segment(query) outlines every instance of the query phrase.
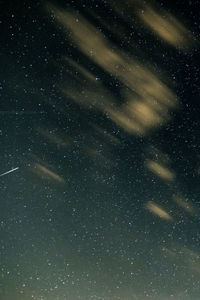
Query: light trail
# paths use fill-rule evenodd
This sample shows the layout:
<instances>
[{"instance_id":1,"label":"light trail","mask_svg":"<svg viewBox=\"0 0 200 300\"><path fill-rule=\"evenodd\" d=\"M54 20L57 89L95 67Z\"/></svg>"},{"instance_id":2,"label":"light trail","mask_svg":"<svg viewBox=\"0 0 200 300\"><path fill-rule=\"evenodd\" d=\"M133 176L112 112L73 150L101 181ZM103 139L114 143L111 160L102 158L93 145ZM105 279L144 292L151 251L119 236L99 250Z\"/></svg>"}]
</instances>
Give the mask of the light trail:
<instances>
[{"instance_id":1,"label":"light trail","mask_svg":"<svg viewBox=\"0 0 200 300\"><path fill-rule=\"evenodd\" d=\"M15 171L19 169L19 167L15 167L17 168L14 168L4 173L0 174L0 178L1 177Z\"/></svg>"}]
</instances>

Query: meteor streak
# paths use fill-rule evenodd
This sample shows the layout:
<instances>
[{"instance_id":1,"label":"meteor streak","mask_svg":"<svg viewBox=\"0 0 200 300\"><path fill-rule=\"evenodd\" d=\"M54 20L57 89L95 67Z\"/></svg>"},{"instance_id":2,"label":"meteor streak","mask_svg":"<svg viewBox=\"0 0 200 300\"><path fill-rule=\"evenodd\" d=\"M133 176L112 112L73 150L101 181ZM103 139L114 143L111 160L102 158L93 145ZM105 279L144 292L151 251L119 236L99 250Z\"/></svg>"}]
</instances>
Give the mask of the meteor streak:
<instances>
[{"instance_id":1,"label":"meteor streak","mask_svg":"<svg viewBox=\"0 0 200 300\"><path fill-rule=\"evenodd\" d=\"M15 171L19 169L19 167L15 167L17 168L14 168L4 173L0 174L0 177Z\"/></svg>"}]
</instances>

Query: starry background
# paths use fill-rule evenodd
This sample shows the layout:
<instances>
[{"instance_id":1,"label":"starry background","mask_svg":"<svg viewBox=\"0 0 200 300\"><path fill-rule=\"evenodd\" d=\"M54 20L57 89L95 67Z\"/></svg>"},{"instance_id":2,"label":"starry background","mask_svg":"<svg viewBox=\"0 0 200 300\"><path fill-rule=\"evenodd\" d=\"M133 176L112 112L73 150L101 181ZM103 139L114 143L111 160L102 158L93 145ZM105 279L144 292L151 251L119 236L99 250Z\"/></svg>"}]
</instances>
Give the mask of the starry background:
<instances>
[{"instance_id":1,"label":"starry background","mask_svg":"<svg viewBox=\"0 0 200 300\"><path fill-rule=\"evenodd\" d=\"M76 1L2 1L0 25L1 29L0 132L0 174L15 168L19 169L0 177L0 300L63 300L115 299L194 300L200 297L200 184L200 167L199 44L199 1L159 1L155 2L131 1ZM145 83L154 84L153 75L172 91L177 104L171 108L168 102L160 104L165 95L157 93L158 87L143 95ZM161 106L162 119L157 124L151 115ZM175 36L170 42L164 34L158 34L158 29L167 27L170 36ZM145 104L137 110L135 95ZM154 27L148 25L148 20L158 21ZM153 9L160 18L150 18ZM134 129L135 120L139 120L139 129ZM171 20L166 26L159 20ZM176 30L182 38L176 38ZM125 96L131 93L132 100ZM138 69L133 61L142 67ZM153 98L159 98L155 105Z\"/></svg>"}]
</instances>

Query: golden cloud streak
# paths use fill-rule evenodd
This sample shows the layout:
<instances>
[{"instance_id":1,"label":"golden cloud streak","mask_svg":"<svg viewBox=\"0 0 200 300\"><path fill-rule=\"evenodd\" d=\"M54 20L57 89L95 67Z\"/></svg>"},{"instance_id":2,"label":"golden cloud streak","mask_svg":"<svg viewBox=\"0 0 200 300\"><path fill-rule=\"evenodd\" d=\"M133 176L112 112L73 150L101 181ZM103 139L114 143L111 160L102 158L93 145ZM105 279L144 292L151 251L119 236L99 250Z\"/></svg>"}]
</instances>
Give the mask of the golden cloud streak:
<instances>
[{"instance_id":1,"label":"golden cloud streak","mask_svg":"<svg viewBox=\"0 0 200 300\"><path fill-rule=\"evenodd\" d=\"M166 180L167 181L173 181L175 178L175 174L171 171L165 166L164 166L157 162L152 160L149 160L146 165L147 165L148 169L151 170L151 171L162 179Z\"/></svg>"},{"instance_id":2,"label":"golden cloud streak","mask_svg":"<svg viewBox=\"0 0 200 300\"><path fill-rule=\"evenodd\" d=\"M66 148L68 147L70 143L69 140L66 139L66 137L62 137L54 133L50 133L48 129L44 129L39 127L37 129L36 127L37 133L38 131L40 135L47 139L51 142L55 144L59 147Z\"/></svg>"},{"instance_id":3,"label":"golden cloud streak","mask_svg":"<svg viewBox=\"0 0 200 300\"><path fill-rule=\"evenodd\" d=\"M149 28L158 36L174 47L178 47L179 49L186 50L190 48L190 46L194 44L195 39L191 32L185 27L183 23L174 16L166 11L165 9L161 8L157 5L150 5L146 4L142 1L138 0L130 1L125 6L124 3L119 1L109 0L110 3L116 12L124 18L126 22L132 23L132 20L137 16L140 21L141 21Z\"/></svg>"},{"instance_id":4,"label":"golden cloud streak","mask_svg":"<svg viewBox=\"0 0 200 300\"><path fill-rule=\"evenodd\" d=\"M60 176L55 173L44 166L38 163L36 163L33 168L32 171L38 175L42 177L45 176L46 178L50 178L58 182L63 183L64 183L64 179Z\"/></svg>"},{"instance_id":5,"label":"golden cloud streak","mask_svg":"<svg viewBox=\"0 0 200 300\"><path fill-rule=\"evenodd\" d=\"M183 24L170 14L163 10L161 13L157 13L154 9L147 5L144 8L143 14L142 12L138 13L138 15L142 21L154 31L159 37L163 39L167 42L175 47L178 47L183 49L188 47L192 39L191 34L184 26Z\"/></svg>"},{"instance_id":6,"label":"golden cloud streak","mask_svg":"<svg viewBox=\"0 0 200 300\"><path fill-rule=\"evenodd\" d=\"M173 219L165 210L158 205L153 202L150 201L146 203L145 206L148 210L161 218L166 220L168 221L172 221Z\"/></svg>"},{"instance_id":7,"label":"golden cloud streak","mask_svg":"<svg viewBox=\"0 0 200 300\"><path fill-rule=\"evenodd\" d=\"M84 54L106 71L116 77L124 86L121 93L124 94L124 101L126 104L119 107L115 103L114 97L107 91L103 85L94 81L93 75L82 67L76 67L84 76L87 80L87 84L78 86L75 90L73 87L62 88L62 91L69 97L80 104L90 108L95 108L108 114L113 121L130 133L143 135L148 133L148 131L162 125L170 119L169 111L176 108L177 104L176 96L168 86L163 83L153 71L140 64L120 51L112 51L112 45L101 32L81 16L76 13L63 10L49 4L48 10L52 11L58 23L62 25L64 30L70 31L70 37ZM125 92L126 88L129 92Z\"/></svg>"},{"instance_id":8,"label":"golden cloud streak","mask_svg":"<svg viewBox=\"0 0 200 300\"><path fill-rule=\"evenodd\" d=\"M188 201L186 201L180 197L178 196L174 196L173 198L174 202L182 208L188 213L191 215L195 215L195 211L194 207L192 203Z\"/></svg>"}]
</instances>

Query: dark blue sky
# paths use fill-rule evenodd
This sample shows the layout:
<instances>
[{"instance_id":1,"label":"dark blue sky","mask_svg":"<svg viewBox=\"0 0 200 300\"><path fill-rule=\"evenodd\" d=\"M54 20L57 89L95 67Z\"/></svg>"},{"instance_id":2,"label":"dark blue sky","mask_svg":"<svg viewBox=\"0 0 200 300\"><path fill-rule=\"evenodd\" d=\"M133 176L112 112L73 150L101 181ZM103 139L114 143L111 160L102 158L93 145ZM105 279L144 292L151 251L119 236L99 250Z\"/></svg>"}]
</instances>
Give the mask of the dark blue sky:
<instances>
[{"instance_id":1,"label":"dark blue sky","mask_svg":"<svg viewBox=\"0 0 200 300\"><path fill-rule=\"evenodd\" d=\"M3 3L0 22L2 30L1 40L0 119L0 230L0 300L86 300L90 299L111 300L142 300L146 299L161 300L198 300L200 295L199 224L200 217L199 186L200 175L199 66L199 1L175 2L109 1L28 1Z\"/></svg>"}]
</instances>

